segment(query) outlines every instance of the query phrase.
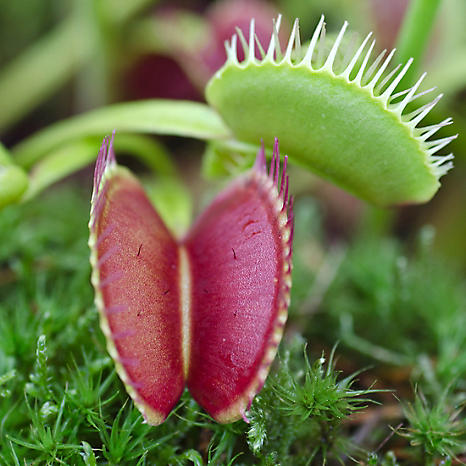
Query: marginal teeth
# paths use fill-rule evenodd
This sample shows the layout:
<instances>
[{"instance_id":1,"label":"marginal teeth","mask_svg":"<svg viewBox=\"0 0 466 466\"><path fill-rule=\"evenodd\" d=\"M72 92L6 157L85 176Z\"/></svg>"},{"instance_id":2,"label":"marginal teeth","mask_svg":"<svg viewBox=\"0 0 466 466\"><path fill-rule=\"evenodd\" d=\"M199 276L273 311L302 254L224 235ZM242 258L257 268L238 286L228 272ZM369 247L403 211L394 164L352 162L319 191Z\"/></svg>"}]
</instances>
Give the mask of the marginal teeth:
<instances>
[{"instance_id":1,"label":"marginal teeth","mask_svg":"<svg viewBox=\"0 0 466 466\"><path fill-rule=\"evenodd\" d=\"M227 55L228 60L234 64L234 65L238 65L239 64L238 60L237 45L237 36L235 33L232 37L231 42L227 47L226 49Z\"/></svg>"},{"instance_id":2,"label":"marginal teeth","mask_svg":"<svg viewBox=\"0 0 466 466\"><path fill-rule=\"evenodd\" d=\"M273 20L273 27L272 34L269 46L267 53L266 60L273 62L276 60L279 61L281 58L281 52L279 40L279 36L278 36L281 23L282 16L278 15L277 21Z\"/></svg>"},{"instance_id":3,"label":"marginal teeth","mask_svg":"<svg viewBox=\"0 0 466 466\"><path fill-rule=\"evenodd\" d=\"M297 46L296 41L301 41L297 38L299 38L299 21L297 18L294 23L287 47L284 58L284 61L290 64L291 64L291 58L293 50L299 51Z\"/></svg>"},{"instance_id":4,"label":"marginal teeth","mask_svg":"<svg viewBox=\"0 0 466 466\"><path fill-rule=\"evenodd\" d=\"M428 150L429 155L432 155L447 145L453 140L457 138L458 134L452 136L440 139L434 141L430 141L426 143L430 148Z\"/></svg>"},{"instance_id":5,"label":"marginal teeth","mask_svg":"<svg viewBox=\"0 0 466 466\"><path fill-rule=\"evenodd\" d=\"M255 43L258 48L259 52L261 56L261 59L264 60L266 56L266 54L256 34L254 35L255 39Z\"/></svg>"},{"instance_id":6,"label":"marginal teeth","mask_svg":"<svg viewBox=\"0 0 466 466\"><path fill-rule=\"evenodd\" d=\"M425 143L427 147L431 148L437 145L442 144L445 142L447 143L454 139L456 139L457 135L453 135L455 136L452 136L440 139L430 141L426 141L426 143Z\"/></svg>"},{"instance_id":7,"label":"marginal teeth","mask_svg":"<svg viewBox=\"0 0 466 466\"><path fill-rule=\"evenodd\" d=\"M297 32L295 38L295 49L296 55L297 57L301 57L301 42L299 30L299 21L300 20L296 19L297 28Z\"/></svg>"},{"instance_id":8,"label":"marginal teeth","mask_svg":"<svg viewBox=\"0 0 466 466\"><path fill-rule=\"evenodd\" d=\"M433 164L438 166L442 164L443 162L454 159L454 157L452 153L451 153L447 155L437 156L431 156L431 160Z\"/></svg>"},{"instance_id":9,"label":"marginal teeth","mask_svg":"<svg viewBox=\"0 0 466 466\"><path fill-rule=\"evenodd\" d=\"M309 47L303 60L301 63L311 68L312 70L312 64L311 64L317 41L320 35L320 33L324 23L324 16L322 15L318 24L318 25L315 30L311 39Z\"/></svg>"},{"instance_id":10,"label":"marginal teeth","mask_svg":"<svg viewBox=\"0 0 466 466\"><path fill-rule=\"evenodd\" d=\"M385 55L387 50L385 48L377 57L371 65L367 71L366 75L365 76L365 81L364 85L366 85L370 83L371 82L371 78L374 73Z\"/></svg>"},{"instance_id":11,"label":"marginal teeth","mask_svg":"<svg viewBox=\"0 0 466 466\"><path fill-rule=\"evenodd\" d=\"M379 69L372 80L365 86L373 92L378 82L388 66L396 50L397 49L393 49L385 60L384 62ZM379 88L383 88L383 84L381 84Z\"/></svg>"},{"instance_id":12,"label":"marginal teeth","mask_svg":"<svg viewBox=\"0 0 466 466\"><path fill-rule=\"evenodd\" d=\"M435 86L431 88L421 92L415 95L410 99L409 103L410 103L417 99L426 95L435 90L436 90L437 87Z\"/></svg>"},{"instance_id":13,"label":"marginal teeth","mask_svg":"<svg viewBox=\"0 0 466 466\"><path fill-rule=\"evenodd\" d=\"M378 94L382 93L382 91L386 84L391 80L393 76L397 73L401 66L401 64L398 64L380 83L375 89L375 93Z\"/></svg>"},{"instance_id":14,"label":"marginal teeth","mask_svg":"<svg viewBox=\"0 0 466 466\"><path fill-rule=\"evenodd\" d=\"M393 101L399 98L400 97L404 96L410 92L411 90L411 88L404 90L394 94L390 97L390 101Z\"/></svg>"},{"instance_id":15,"label":"marginal teeth","mask_svg":"<svg viewBox=\"0 0 466 466\"><path fill-rule=\"evenodd\" d=\"M364 40L356 52L351 61L348 65L344 72L343 71L342 76L349 80L350 79L350 75L359 58L367 43L372 35L372 33L369 33Z\"/></svg>"},{"instance_id":16,"label":"marginal teeth","mask_svg":"<svg viewBox=\"0 0 466 466\"><path fill-rule=\"evenodd\" d=\"M342 40L343 37L348 25L348 21L345 21L335 41L326 61L322 69L326 69L328 71L333 72L333 66L336 55L339 48L341 44Z\"/></svg>"},{"instance_id":17,"label":"marginal teeth","mask_svg":"<svg viewBox=\"0 0 466 466\"><path fill-rule=\"evenodd\" d=\"M413 128L416 127L419 122L424 118L443 96L443 94L438 95L433 101L423 106L411 113L405 117L410 121L406 122Z\"/></svg>"},{"instance_id":18,"label":"marginal teeth","mask_svg":"<svg viewBox=\"0 0 466 466\"><path fill-rule=\"evenodd\" d=\"M410 58L403 68L402 70L394 79L381 96L382 99L388 100L390 96L394 91L406 73L411 65L414 59Z\"/></svg>"},{"instance_id":19,"label":"marginal teeth","mask_svg":"<svg viewBox=\"0 0 466 466\"><path fill-rule=\"evenodd\" d=\"M415 84L407 89L395 92L413 61L412 57L402 68L399 64L392 71L384 75L395 53L395 48L385 58L386 50L382 51L369 66L370 58L375 46L375 40L367 47L372 34L368 34L354 53L342 60L336 58L342 47L343 40L349 24L344 22L329 52L325 51L325 38L326 32L325 19L322 15L314 31L307 49L302 59L298 18L294 23L283 57L279 39L279 32L282 18L280 14L273 23L273 29L266 53L255 33L255 21L251 20L249 32L249 41L245 39L243 32L239 28L229 43L225 43L229 64L238 65L238 38L244 52L245 60L241 65L246 67L248 63L257 64L256 49L261 54L261 63L268 62L278 65L285 64L294 67L305 67L315 72L324 71L346 80L348 84L352 84L368 91L372 97L382 102L387 110L397 115L403 124L411 130L413 136L421 145L431 165L434 174L441 176L451 168L451 154L447 156L432 156L453 140L456 136L447 137L433 141L428 141L441 127L451 124L452 120L448 118L439 124L418 128L417 126L438 102L442 96L442 93L430 102L407 114L403 114L409 104L433 91L436 87L417 93L427 74L422 74ZM339 71L344 63L348 62L343 71Z\"/></svg>"},{"instance_id":20,"label":"marginal teeth","mask_svg":"<svg viewBox=\"0 0 466 466\"><path fill-rule=\"evenodd\" d=\"M249 46L246 40L242 31L239 27L237 27L235 28L236 32L236 35L239 37L241 45L243 49L244 56L247 57L249 56Z\"/></svg>"},{"instance_id":21,"label":"marginal teeth","mask_svg":"<svg viewBox=\"0 0 466 466\"><path fill-rule=\"evenodd\" d=\"M449 154L446 156L435 157L436 159L431 162L431 167L434 172L435 173L440 177L447 173L452 167L453 169L453 164L451 161L454 157L453 158L453 154ZM433 156L432 159L434 158Z\"/></svg>"},{"instance_id":22,"label":"marginal teeth","mask_svg":"<svg viewBox=\"0 0 466 466\"><path fill-rule=\"evenodd\" d=\"M249 58L248 56L249 61L254 63L256 61L255 56L255 22L254 18L252 18L250 23L249 40Z\"/></svg>"},{"instance_id":23,"label":"marginal teeth","mask_svg":"<svg viewBox=\"0 0 466 466\"><path fill-rule=\"evenodd\" d=\"M412 100L415 93L421 84L424 79L427 73L423 73L414 86L411 87L411 88L403 100L397 105L396 112L400 114L401 116L401 114L406 107Z\"/></svg>"},{"instance_id":24,"label":"marginal teeth","mask_svg":"<svg viewBox=\"0 0 466 466\"><path fill-rule=\"evenodd\" d=\"M373 49L375 45L375 40L373 40L363 60L363 62L354 81L357 85L361 86L362 81L367 64Z\"/></svg>"},{"instance_id":25,"label":"marginal teeth","mask_svg":"<svg viewBox=\"0 0 466 466\"><path fill-rule=\"evenodd\" d=\"M325 48L326 28L326 24L325 21L322 27L319 41L318 46L316 62L316 66L317 68L322 67L322 65L324 61Z\"/></svg>"},{"instance_id":26,"label":"marginal teeth","mask_svg":"<svg viewBox=\"0 0 466 466\"><path fill-rule=\"evenodd\" d=\"M439 166L435 165L431 165L431 167L436 176L439 178L447 173L447 172L453 168L453 164L450 160L449 162L443 164Z\"/></svg>"},{"instance_id":27,"label":"marginal teeth","mask_svg":"<svg viewBox=\"0 0 466 466\"><path fill-rule=\"evenodd\" d=\"M418 137L419 140L424 141L425 141L430 137L436 133L439 129L445 126L452 124L453 122L452 118L449 117L440 123L433 125L428 126L421 128L419 128L420 133L421 131L421 136Z\"/></svg>"}]
</instances>

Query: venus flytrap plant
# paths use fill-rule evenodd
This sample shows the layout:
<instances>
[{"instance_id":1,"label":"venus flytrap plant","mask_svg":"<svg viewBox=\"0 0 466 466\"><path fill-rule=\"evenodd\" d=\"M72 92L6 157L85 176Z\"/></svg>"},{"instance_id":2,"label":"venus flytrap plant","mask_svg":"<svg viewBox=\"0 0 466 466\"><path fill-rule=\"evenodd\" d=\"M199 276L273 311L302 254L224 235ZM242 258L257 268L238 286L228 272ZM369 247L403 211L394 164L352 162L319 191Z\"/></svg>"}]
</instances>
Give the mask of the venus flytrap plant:
<instances>
[{"instance_id":1,"label":"venus flytrap plant","mask_svg":"<svg viewBox=\"0 0 466 466\"><path fill-rule=\"evenodd\" d=\"M10 432L0 441L1 459L19 464L18 458L69 463L107 461L116 463L199 464L233 464L249 431L249 448L238 461L249 464L259 459L264 464L307 464L345 457L353 453L346 421L352 413L364 408L375 389L356 389L355 374L344 379L335 369L332 351L330 359L283 361L260 393L281 337L289 303L293 222L285 167L281 168L276 144L269 173L265 167L265 147L259 151L254 168L219 195L186 236L179 239L170 232L136 179L115 161L112 145L104 142L96 166L90 225L90 241L96 302L110 354L129 393L149 424L166 423L156 428L144 425L137 409L127 402L119 380L91 367L101 358L102 335L93 333L95 322L86 318L93 306L78 277L89 270L79 261L82 251L63 239L68 229L55 229L54 216L43 232L10 249L17 257L15 278L21 285L21 309L0 322L0 330L17 335L22 327L11 324L18 315L31 327L31 339L47 333L52 363L36 367L34 385L49 387L25 408L15 380L10 399L24 409L3 418L0 431ZM440 124L417 129L432 104L408 116L405 109L419 94L420 83L400 94L395 90L405 69L388 73L389 59L380 54L371 65L367 38L352 58L343 58L344 28L330 47L324 41L322 19L308 48L301 54L297 22L283 54L278 44L278 27L274 28L270 45L262 54L252 24L249 44L239 35L246 58L241 62L235 58L233 40L226 65L209 83L208 98L220 113L205 105L164 101L123 104L89 113L47 129L15 149L18 164L31 171L29 197L90 159L88 143L79 157L66 159L67 150L116 126L132 138L137 131L198 137L241 153L254 150L262 136L270 147L276 130L292 160L327 177L372 202L383 205L426 200L438 188L438 179L450 166L449 157L434 154L451 139L428 142L449 119ZM15 369L30 372L32 363L14 345ZM79 365L69 364L66 355L78 350L83 344L90 352ZM74 299L70 314L63 318L64 291ZM205 415L184 388L185 384L205 411ZM444 423L445 430L457 424L450 416ZM410 340L403 335L399 346L412 347ZM46 252L52 244L58 251L56 258ZM213 423L211 417L220 422L248 420L227 425ZM77 324L64 328L66 318ZM45 278L31 278L38 270ZM11 438L11 452L3 452ZM60 370L60 363L68 365L69 371ZM181 394L182 402L170 412Z\"/></svg>"},{"instance_id":2,"label":"venus flytrap plant","mask_svg":"<svg viewBox=\"0 0 466 466\"><path fill-rule=\"evenodd\" d=\"M112 138L110 144L104 140L96 165L89 226L93 285L96 291L96 304L100 312L102 329L107 339L107 348L128 391L148 423L156 425L163 422L178 400L186 383L195 400L218 422L231 422L242 416L263 384L280 341L287 315L291 282L291 249L293 230L292 201L289 197L286 158L280 175L280 157L276 140L270 169L267 174L264 147L259 151L254 168L217 197L184 238L174 238L150 203L140 184L128 171L116 165Z\"/></svg>"}]
</instances>

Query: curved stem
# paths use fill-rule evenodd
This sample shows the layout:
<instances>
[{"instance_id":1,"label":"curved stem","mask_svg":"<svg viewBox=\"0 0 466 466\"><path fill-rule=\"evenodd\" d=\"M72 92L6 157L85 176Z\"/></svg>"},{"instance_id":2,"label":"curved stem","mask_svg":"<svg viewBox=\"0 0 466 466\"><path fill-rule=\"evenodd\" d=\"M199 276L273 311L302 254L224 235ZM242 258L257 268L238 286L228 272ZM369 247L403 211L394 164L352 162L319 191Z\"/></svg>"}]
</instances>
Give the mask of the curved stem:
<instances>
[{"instance_id":1,"label":"curved stem","mask_svg":"<svg viewBox=\"0 0 466 466\"><path fill-rule=\"evenodd\" d=\"M404 64L411 56L415 61L398 87L403 88L412 83L417 74L417 70L427 45L439 5L441 0L412 0L405 15L401 29L398 36L396 48L397 48L398 59Z\"/></svg>"},{"instance_id":2,"label":"curved stem","mask_svg":"<svg viewBox=\"0 0 466 466\"><path fill-rule=\"evenodd\" d=\"M29 200L54 183L94 162L100 145L100 138L92 137L75 141L59 146L49 153L31 168L28 191L24 195L23 200ZM118 150L132 155L139 158L146 166L159 175L173 179L177 178L176 168L165 149L160 143L144 136L132 134L119 134L118 139Z\"/></svg>"},{"instance_id":3,"label":"curved stem","mask_svg":"<svg viewBox=\"0 0 466 466\"><path fill-rule=\"evenodd\" d=\"M102 108L65 120L38 132L16 146L12 150L16 163L23 167L28 168L57 147L70 141L90 136L97 136L101 137L111 133L115 128L118 132L143 133L149 133L190 137L201 139L221 139L226 138L231 134L216 112L205 104L183 101L159 100L142 101L118 104Z\"/></svg>"}]
</instances>

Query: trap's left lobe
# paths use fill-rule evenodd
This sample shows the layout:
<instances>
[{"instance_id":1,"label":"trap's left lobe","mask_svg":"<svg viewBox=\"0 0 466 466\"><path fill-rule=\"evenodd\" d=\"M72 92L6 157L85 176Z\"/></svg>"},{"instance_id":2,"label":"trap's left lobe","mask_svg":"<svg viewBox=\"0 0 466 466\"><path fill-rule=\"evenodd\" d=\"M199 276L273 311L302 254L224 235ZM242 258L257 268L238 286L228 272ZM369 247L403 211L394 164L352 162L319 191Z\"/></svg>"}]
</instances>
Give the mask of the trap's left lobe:
<instances>
[{"instance_id":1,"label":"trap's left lobe","mask_svg":"<svg viewBox=\"0 0 466 466\"><path fill-rule=\"evenodd\" d=\"M98 191L93 198L93 209L90 223L93 272L93 283L96 290L96 300L101 316L101 325L107 340L108 349L116 363L118 372L129 393L149 423L155 425L163 422L178 400L184 387L181 341L181 323L178 284L178 248L175 241L152 206L138 181L126 171L107 162L104 166L104 174L97 174Z\"/></svg>"}]
</instances>

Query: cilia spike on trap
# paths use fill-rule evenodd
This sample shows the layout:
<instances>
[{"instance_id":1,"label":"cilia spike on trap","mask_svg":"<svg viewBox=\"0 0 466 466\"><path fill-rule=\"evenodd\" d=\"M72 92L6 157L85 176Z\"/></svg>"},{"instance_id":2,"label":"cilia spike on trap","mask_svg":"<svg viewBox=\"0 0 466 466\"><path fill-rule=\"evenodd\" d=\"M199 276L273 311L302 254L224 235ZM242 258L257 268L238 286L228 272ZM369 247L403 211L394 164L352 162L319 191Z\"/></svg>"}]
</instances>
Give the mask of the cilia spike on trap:
<instances>
[{"instance_id":1,"label":"cilia spike on trap","mask_svg":"<svg viewBox=\"0 0 466 466\"><path fill-rule=\"evenodd\" d=\"M292 161L318 173L360 197L381 206L424 202L430 199L440 186L439 178L452 168L452 154L438 154L457 135L439 139L429 139L441 128L452 123L450 117L437 124L421 127L421 123L441 98L441 94L428 103L415 110L407 110L409 104L433 90L419 91L425 74L410 88L400 92L397 89L413 60L389 70L395 51L386 54L386 49L372 60L375 43L369 34L354 53L347 54L344 37L349 23L345 22L333 43L327 46L324 17L322 16L306 49L301 44L298 19L294 24L286 49L283 53L278 39L280 16L275 23L268 47L261 45L254 32L254 21L251 21L248 42L239 30L226 45L227 57L225 65L213 76L206 89L207 100L219 112L238 140L254 144L262 137L269 145L275 136L279 138L282 149L289 154ZM245 60L238 59L238 46L243 48Z\"/></svg>"},{"instance_id":2,"label":"cilia spike on trap","mask_svg":"<svg viewBox=\"0 0 466 466\"><path fill-rule=\"evenodd\" d=\"M103 143L96 163L90 222L90 238L92 277L103 332L106 336L108 350L115 362L118 373L134 401L148 422L155 425L164 421L187 386L195 400L218 422L231 422L246 415L248 408L265 381L283 332L290 298L293 225L292 200L289 196L285 157L280 175L279 141L275 141L271 165L267 174L264 146L259 150L254 168L235 181L217 197L200 217L186 236L180 240L173 237L153 207L138 180L114 161L113 138Z\"/></svg>"}]
</instances>

